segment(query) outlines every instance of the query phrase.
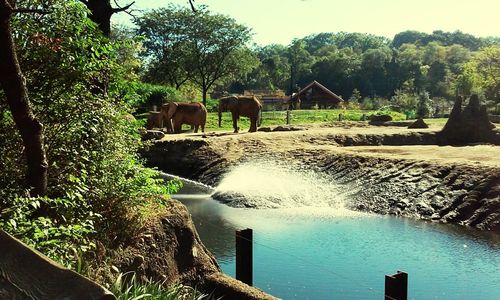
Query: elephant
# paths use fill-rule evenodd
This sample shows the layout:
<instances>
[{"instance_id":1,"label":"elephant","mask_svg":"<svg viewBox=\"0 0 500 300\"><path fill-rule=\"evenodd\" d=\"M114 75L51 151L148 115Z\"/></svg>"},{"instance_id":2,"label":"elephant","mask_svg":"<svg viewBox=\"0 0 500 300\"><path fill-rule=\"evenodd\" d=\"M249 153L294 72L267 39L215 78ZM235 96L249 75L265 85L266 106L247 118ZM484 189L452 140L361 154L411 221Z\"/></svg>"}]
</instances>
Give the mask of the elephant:
<instances>
[{"instance_id":1,"label":"elephant","mask_svg":"<svg viewBox=\"0 0 500 300\"><path fill-rule=\"evenodd\" d=\"M219 99L219 104L218 117L219 123L219 127L221 127L222 112L230 111L232 115L232 119L233 123L234 133L238 133L239 129L237 125L240 116L249 117L251 124L249 132L256 132L259 125L260 127L261 120L262 106L259 100L254 96L230 96Z\"/></svg>"},{"instance_id":2,"label":"elephant","mask_svg":"<svg viewBox=\"0 0 500 300\"><path fill-rule=\"evenodd\" d=\"M157 112L151 111L148 116L147 121L145 125L146 129L151 130L149 129L158 128L162 128L163 117L161 113L162 112Z\"/></svg>"},{"instance_id":3,"label":"elephant","mask_svg":"<svg viewBox=\"0 0 500 300\"><path fill-rule=\"evenodd\" d=\"M162 105L161 109L161 113L163 117L163 120L166 125L168 133L180 133L181 131L182 124L186 124L191 125L192 129L194 125L194 132L197 133L200 126L203 133L205 129L206 120L207 116L207 111L204 105L198 102L184 103L170 102Z\"/></svg>"}]
</instances>

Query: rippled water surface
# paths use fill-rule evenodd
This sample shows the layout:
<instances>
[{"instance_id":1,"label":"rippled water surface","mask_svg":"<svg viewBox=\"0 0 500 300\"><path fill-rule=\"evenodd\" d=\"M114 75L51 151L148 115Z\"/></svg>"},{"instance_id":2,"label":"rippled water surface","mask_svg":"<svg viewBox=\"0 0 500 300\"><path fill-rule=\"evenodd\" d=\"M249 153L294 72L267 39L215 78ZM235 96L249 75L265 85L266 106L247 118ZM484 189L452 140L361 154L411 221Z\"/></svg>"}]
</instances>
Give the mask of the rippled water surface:
<instances>
[{"instance_id":1,"label":"rippled water surface","mask_svg":"<svg viewBox=\"0 0 500 300\"><path fill-rule=\"evenodd\" d=\"M194 188L189 183L179 198L188 206L203 243L214 253L225 273L235 276L235 230L250 228L254 229L254 285L271 294L284 299L383 299L384 275L401 270L409 273L409 299L500 299L500 236L452 225L442 225L407 219L354 212L343 208L342 189L311 173L301 177L302 171L283 172L283 166L268 164L252 169L254 165L245 165L230 172L221 183L223 192L229 195L238 178L255 177L254 183L243 182L234 189L240 202L249 197L251 202L274 209L255 209L233 208L213 200L210 195L213 191L208 187ZM265 187L256 190L255 184ZM191 197L192 193L203 194Z\"/></svg>"}]
</instances>

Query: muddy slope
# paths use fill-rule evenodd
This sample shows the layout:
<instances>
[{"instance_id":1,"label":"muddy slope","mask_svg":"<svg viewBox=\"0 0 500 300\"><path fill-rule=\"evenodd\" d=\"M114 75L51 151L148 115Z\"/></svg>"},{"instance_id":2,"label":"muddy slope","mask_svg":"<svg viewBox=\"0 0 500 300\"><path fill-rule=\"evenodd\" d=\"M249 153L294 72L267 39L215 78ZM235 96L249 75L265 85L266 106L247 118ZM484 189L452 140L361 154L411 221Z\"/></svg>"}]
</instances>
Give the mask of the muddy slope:
<instances>
[{"instance_id":1,"label":"muddy slope","mask_svg":"<svg viewBox=\"0 0 500 300\"><path fill-rule=\"evenodd\" d=\"M475 157L483 152L492 157L500 150L494 146L483 146L459 148L451 148L432 146L420 146L429 148L395 147L388 149L381 147L359 150L363 147L342 147L346 145L402 145L409 141L414 145L432 145L435 135L431 132L392 134L374 134L360 133L348 135L336 132L311 132L306 131L290 133L264 133L221 136L193 136L160 141L143 153L149 164L167 172L216 186L224 173L231 167L241 162L256 159L278 160L303 165L321 172L345 187L349 206L355 209L463 225L500 232L500 169L496 161L483 163L472 160L453 158L461 155ZM442 157L427 157L417 158L419 153L438 153ZM393 155L395 152L415 152L413 156Z\"/></svg>"}]
</instances>

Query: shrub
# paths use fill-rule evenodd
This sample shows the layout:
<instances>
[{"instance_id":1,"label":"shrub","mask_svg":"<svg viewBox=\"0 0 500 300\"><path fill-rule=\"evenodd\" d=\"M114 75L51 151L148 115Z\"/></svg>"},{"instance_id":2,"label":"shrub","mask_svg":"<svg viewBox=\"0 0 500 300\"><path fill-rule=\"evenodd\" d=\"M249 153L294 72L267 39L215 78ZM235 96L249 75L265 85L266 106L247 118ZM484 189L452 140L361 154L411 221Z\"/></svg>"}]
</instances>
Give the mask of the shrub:
<instances>
[{"instance_id":1,"label":"shrub","mask_svg":"<svg viewBox=\"0 0 500 300\"><path fill-rule=\"evenodd\" d=\"M157 178L158 172L143 167L137 153L142 145L138 133L138 123L125 118L133 108L125 101L131 99L129 82L122 79L116 53L122 47L126 47L127 43L111 43L98 32L95 25L86 18L86 10L82 4L71 1L55 0L51 14L36 17L31 14L18 14L12 24L15 35L19 59L26 81L34 113L44 125L45 145L49 164L48 177L48 196L41 198L29 198L24 187L24 174L26 167L21 139L14 125L10 112L4 103L0 101L0 141L0 170L0 227L67 266L75 266L79 257L92 248L96 238L109 245L119 243L140 227L145 216L163 205L168 193L180 186L178 180L167 185Z\"/></svg>"}]
</instances>

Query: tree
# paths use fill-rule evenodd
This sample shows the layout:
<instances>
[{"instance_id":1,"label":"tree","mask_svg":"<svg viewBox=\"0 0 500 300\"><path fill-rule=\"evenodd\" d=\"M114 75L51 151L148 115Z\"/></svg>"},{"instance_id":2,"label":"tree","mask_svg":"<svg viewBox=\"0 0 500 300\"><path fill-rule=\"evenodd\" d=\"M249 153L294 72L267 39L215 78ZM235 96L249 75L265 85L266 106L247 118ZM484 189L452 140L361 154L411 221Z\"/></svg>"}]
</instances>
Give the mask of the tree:
<instances>
[{"instance_id":1,"label":"tree","mask_svg":"<svg viewBox=\"0 0 500 300\"><path fill-rule=\"evenodd\" d=\"M337 94L348 95L352 92L356 85L357 78L361 67L361 56L355 51L349 48L345 48L338 50L333 46L325 46L316 52L324 56L318 57L317 60L311 68L314 78L318 80L328 88Z\"/></svg>"},{"instance_id":2,"label":"tree","mask_svg":"<svg viewBox=\"0 0 500 300\"><path fill-rule=\"evenodd\" d=\"M404 31L396 34L393 39L392 43L392 47L396 48L400 48L403 44L416 44L421 43L422 40L428 36L426 33L416 31L408 30L409 31Z\"/></svg>"},{"instance_id":3,"label":"tree","mask_svg":"<svg viewBox=\"0 0 500 300\"><path fill-rule=\"evenodd\" d=\"M429 117L431 116L432 108L432 101L429 97L429 93L425 91L421 91L418 95L418 97L416 109L416 114L418 118L422 118Z\"/></svg>"},{"instance_id":4,"label":"tree","mask_svg":"<svg viewBox=\"0 0 500 300\"><path fill-rule=\"evenodd\" d=\"M392 51L387 47L382 47L384 48L369 49L362 54L362 67L363 71L362 74L364 89L364 94L369 94L372 98L376 95L382 95L386 96L393 92L388 90L387 85L387 73L386 66L392 59Z\"/></svg>"},{"instance_id":5,"label":"tree","mask_svg":"<svg viewBox=\"0 0 500 300\"><path fill-rule=\"evenodd\" d=\"M288 59L290 66L290 72L289 93L291 94L294 90L296 86L300 84L299 79L299 74L303 77L311 72L311 66L313 61L313 57L310 54L305 48L305 42L302 40L293 40L288 49Z\"/></svg>"},{"instance_id":6,"label":"tree","mask_svg":"<svg viewBox=\"0 0 500 300\"><path fill-rule=\"evenodd\" d=\"M171 6L148 13L138 20L139 32L145 35L146 39L144 45L152 60L151 67L162 69L165 74L170 74L177 78L183 76L197 85L202 89L203 103L206 104L207 95L209 90L215 83L249 71L256 62L252 54L244 46L249 42L251 35L251 30L245 26L238 24L234 19L218 14L211 14L204 6L194 13L186 9L171 5Z\"/></svg>"},{"instance_id":7,"label":"tree","mask_svg":"<svg viewBox=\"0 0 500 300\"><path fill-rule=\"evenodd\" d=\"M110 21L113 14L125 11L133 5L135 1L123 7L112 7L110 0L79 0L87 6L91 13L88 17L97 24L98 24L99 28L105 36L109 37L111 33L111 28Z\"/></svg>"},{"instance_id":8,"label":"tree","mask_svg":"<svg viewBox=\"0 0 500 300\"><path fill-rule=\"evenodd\" d=\"M470 62L465 67L465 74L469 74L474 87L483 91L487 99L492 100L496 103L500 103L500 45L496 45L494 46L486 47L477 52Z\"/></svg>"},{"instance_id":9,"label":"tree","mask_svg":"<svg viewBox=\"0 0 500 300\"><path fill-rule=\"evenodd\" d=\"M43 127L42 123L37 120L32 111L24 79L19 64L11 31L10 20L14 10L15 4L6 0L0 0L0 70L0 82L15 123L21 135L24 146L25 155L27 160L26 183L31 195L36 196L44 196L47 192L47 173L48 165L45 152L44 143Z\"/></svg>"},{"instance_id":10,"label":"tree","mask_svg":"<svg viewBox=\"0 0 500 300\"><path fill-rule=\"evenodd\" d=\"M113 7L110 0L79 0L87 6L91 13L89 18L97 24L105 36L110 37L111 33L111 18L113 14L121 12L125 12L136 2L134 1L122 7ZM192 11L196 11L193 3L194 0L189 0L190 8L191 6ZM117 4L116 0L114 4Z\"/></svg>"}]
</instances>

